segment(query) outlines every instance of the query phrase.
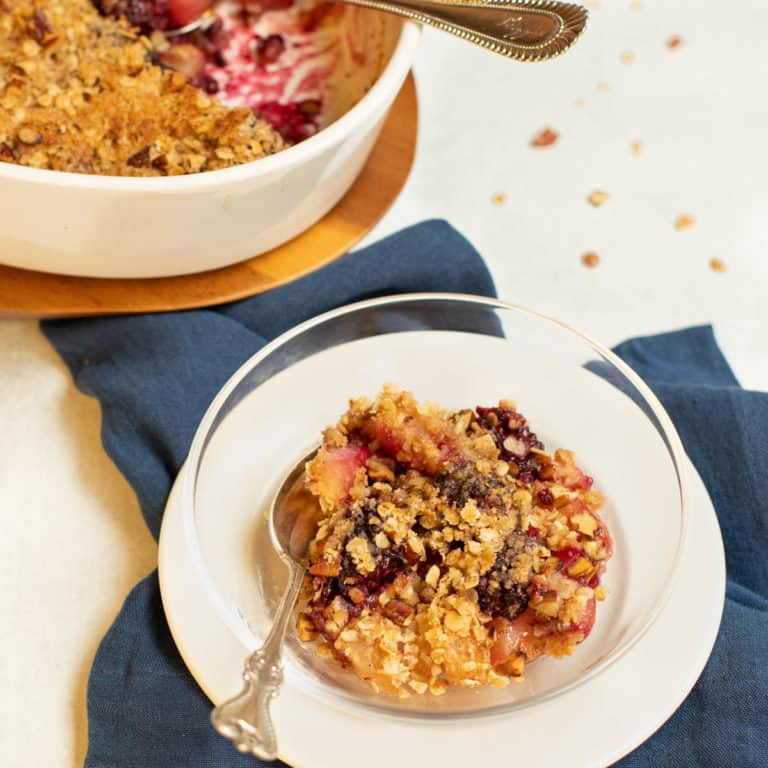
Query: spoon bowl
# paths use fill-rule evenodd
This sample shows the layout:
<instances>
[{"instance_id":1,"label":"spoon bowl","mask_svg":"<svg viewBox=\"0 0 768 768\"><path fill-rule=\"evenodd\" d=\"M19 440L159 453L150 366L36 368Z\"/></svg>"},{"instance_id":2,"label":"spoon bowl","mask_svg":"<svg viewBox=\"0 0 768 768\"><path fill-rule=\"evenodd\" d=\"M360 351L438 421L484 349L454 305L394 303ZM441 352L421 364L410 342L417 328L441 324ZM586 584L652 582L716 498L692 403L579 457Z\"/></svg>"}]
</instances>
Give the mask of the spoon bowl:
<instances>
[{"instance_id":1,"label":"spoon bowl","mask_svg":"<svg viewBox=\"0 0 768 768\"><path fill-rule=\"evenodd\" d=\"M315 535L322 513L315 497L305 488L305 466L317 453L316 449L305 456L285 477L273 500L269 510L269 532L275 550L284 562L306 568L306 561L309 545Z\"/></svg>"}]
</instances>

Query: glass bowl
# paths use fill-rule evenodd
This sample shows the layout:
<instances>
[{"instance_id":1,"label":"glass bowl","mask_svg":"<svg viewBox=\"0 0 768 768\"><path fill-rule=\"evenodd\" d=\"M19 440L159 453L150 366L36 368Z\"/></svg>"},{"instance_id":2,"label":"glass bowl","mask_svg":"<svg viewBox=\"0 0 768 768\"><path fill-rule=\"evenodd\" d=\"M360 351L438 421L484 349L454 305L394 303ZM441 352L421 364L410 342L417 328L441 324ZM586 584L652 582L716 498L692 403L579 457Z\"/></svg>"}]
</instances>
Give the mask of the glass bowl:
<instances>
[{"instance_id":1,"label":"glass bowl","mask_svg":"<svg viewBox=\"0 0 768 768\"><path fill-rule=\"evenodd\" d=\"M498 300L452 294L410 294L362 302L321 315L290 330L259 351L236 372L212 402L193 439L182 487L182 504L191 547L219 617L247 649L262 643L285 584L285 569L271 547L265 517L270 500L285 474L319 441L322 429L337 420L351 396L374 396L384 383L394 383L422 398L453 408L495 405L500 398L514 399L548 449L569 448L606 497L604 516L615 543L604 581L611 593L598 607L594 630L572 655L563 659L541 658L527 667L525 680L505 688L451 689L441 697L426 694L402 700L374 693L368 685L301 642L290 628L284 655L286 685L297 686L324 705L410 719L450 719L493 715L542 702L585 682L624 655L654 622L670 593L685 535L686 516L683 449L671 421L652 392L633 371L608 350L556 320Z\"/></svg>"}]
</instances>

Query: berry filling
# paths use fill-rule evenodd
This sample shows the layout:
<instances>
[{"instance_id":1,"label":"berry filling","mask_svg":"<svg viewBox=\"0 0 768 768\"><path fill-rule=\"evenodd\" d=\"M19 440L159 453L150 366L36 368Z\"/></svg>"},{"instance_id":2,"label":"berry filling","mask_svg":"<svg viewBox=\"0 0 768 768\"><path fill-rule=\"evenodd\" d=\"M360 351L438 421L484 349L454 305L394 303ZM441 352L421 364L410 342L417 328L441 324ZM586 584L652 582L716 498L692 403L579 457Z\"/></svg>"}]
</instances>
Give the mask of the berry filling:
<instances>
[{"instance_id":1,"label":"berry filling","mask_svg":"<svg viewBox=\"0 0 768 768\"><path fill-rule=\"evenodd\" d=\"M93 0L101 14L124 18L133 26L139 29L142 34L148 35L154 30L163 30L173 28L174 24L169 8L168 0Z\"/></svg>"},{"instance_id":2,"label":"berry filling","mask_svg":"<svg viewBox=\"0 0 768 768\"><path fill-rule=\"evenodd\" d=\"M327 31L333 28L333 17L344 11L325 3L315 4L306 0L264 0L243 2L224 0L213 5L207 0L94 0L102 14L123 17L150 39L156 60L162 65L178 72L190 83L229 106L247 107L268 123L289 143L296 143L315 134L322 126L324 118L325 84L331 77L340 54L339 43ZM197 20L208 9L215 15L215 22L201 29L183 36L164 34Z\"/></svg>"}]
</instances>

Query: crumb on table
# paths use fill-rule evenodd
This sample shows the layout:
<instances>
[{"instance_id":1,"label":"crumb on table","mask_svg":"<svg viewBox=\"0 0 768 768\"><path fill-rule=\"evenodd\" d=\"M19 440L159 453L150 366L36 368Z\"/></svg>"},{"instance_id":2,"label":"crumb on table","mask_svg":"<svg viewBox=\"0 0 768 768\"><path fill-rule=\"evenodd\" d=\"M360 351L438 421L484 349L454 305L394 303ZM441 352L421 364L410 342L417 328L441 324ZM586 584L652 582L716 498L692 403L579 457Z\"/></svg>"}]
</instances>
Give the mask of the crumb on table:
<instances>
[{"instance_id":1,"label":"crumb on table","mask_svg":"<svg viewBox=\"0 0 768 768\"><path fill-rule=\"evenodd\" d=\"M681 214L675 219L674 226L677 231L681 231L686 230L692 228L695 224L695 219L691 216L687 214Z\"/></svg>"},{"instance_id":2,"label":"crumb on table","mask_svg":"<svg viewBox=\"0 0 768 768\"><path fill-rule=\"evenodd\" d=\"M559 134L549 127L545 127L534 135L531 141L531 146L538 148L541 148L551 146L558 140Z\"/></svg>"}]
</instances>

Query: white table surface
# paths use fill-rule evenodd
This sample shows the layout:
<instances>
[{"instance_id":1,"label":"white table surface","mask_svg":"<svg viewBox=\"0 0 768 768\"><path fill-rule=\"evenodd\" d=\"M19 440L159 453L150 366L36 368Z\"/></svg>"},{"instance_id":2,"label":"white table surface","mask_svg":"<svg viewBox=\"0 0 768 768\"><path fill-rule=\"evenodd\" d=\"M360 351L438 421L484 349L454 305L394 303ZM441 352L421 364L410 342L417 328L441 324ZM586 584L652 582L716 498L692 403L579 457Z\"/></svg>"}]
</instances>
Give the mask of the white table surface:
<instances>
[{"instance_id":1,"label":"white table surface","mask_svg":"<svg viewBox=\"0 0 768 768\"><path fill-rule=\"evenodd\" d=\"M502 297L557 316L610 345L629 336L710 322L743 385L768 390L768 218L768 109L766 105L768 6L761 0L742 0L737 8L708 0L600 0L584 39L564 58L534 67L512 63L438 34L426 32L416 67L421 103L421 126L416 163L405 191L367 242L427 217L444 217L462 231L487 259ZM156 546L143 525L133 492L101 449L98 405L75 389L62 363L31 321L0 321L0 580L0 766L81 766L87 744L85 705L87 674L97 646L131 586L156 565ZM533 134L547 125L560 132L560 141L547 150L527 146ZM611 199L598 209L585 200L594 188L608 191ZM681 212L695 216L695 227L677 232L672 223ZM579 262L582 252L598 252L600 265L588 270ZM676 51L667 50L665 40L676 33L685 39ZM707 266L713 256L727 264L723 274ZM507 195L504 206L490 203L496 192ZM639 158L630 151L635 139L643 145ZM635 54L631 64L621 61L624 50Z\"/></svg>"}]
</instances>

